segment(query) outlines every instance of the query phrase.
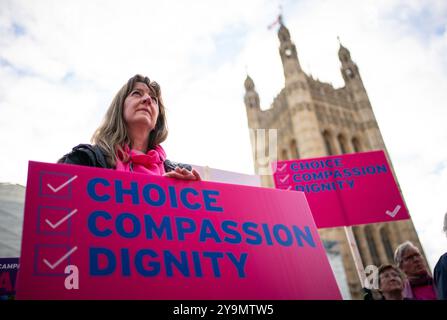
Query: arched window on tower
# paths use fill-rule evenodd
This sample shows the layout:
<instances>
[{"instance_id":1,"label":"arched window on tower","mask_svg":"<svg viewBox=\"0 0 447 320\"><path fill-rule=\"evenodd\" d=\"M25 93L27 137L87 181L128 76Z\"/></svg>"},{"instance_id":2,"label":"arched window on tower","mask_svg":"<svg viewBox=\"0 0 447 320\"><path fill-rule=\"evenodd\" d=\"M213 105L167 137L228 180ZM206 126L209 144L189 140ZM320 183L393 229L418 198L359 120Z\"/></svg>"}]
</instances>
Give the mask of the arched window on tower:
<instances>
[{"instance_id":1,"label":"arched window on tower","mask_svg":"<svg viewBox=\"0 0 447 320\"><path fill-rule=\"evenodd\" d=\"M352 140L352 145L354 149L354 152L361 152L362 150L360 143L358 138L354 137Z\"/></svg>"},{"instance_id":2,"label":"arched window on tower","mask_svg":"<svg viewBox=\"0 0 447 320\"><path fill-rule=\"evenodd\" d=\"M265 159L269 159L270 158L270 154L268 136L267 137L263 135L259 135L256 139L258 140L256 142L257 148L263 148L263 150L259 150L258 153L259 151L258 155L267 158Z\"/></svg>"},{"instance_id":3,"label":"arched window on tower","mask_svg":"<svg viewBox=\"0 0 447 320\"><path fill-rule=\"evenodd\" d=\"M365 259L365 253L363 249L362 249L360 245L361 231L361 227L355 226L353 227L352 227L354 235L358 249L363 265L365 266L367 262Z\"/></svg>"},{"instance_id":4,"label":"arched window on tower","mask_svg":"<svg viewBox=\"0 0 447 320\"><path fill-rule=\"evenodd\" d=\"M331 144L331 135L326 129L323 133L323 139L325 144L327 155L333 155L334 153L334 151Z\"/></svg>"},{"instance_id":5,"label":"arched window on tower","mask_svg":"<svg viewBox=\"0 0 447 320\"><path fill-rule=\"evenodd\" d=\"M377 266L380 266L381 264L377 249L377 246L373 236L373 231L371 226L367 225L364 229L366 239L370 253L372 260L373 264Z\"/></svg>"},{"instance_id":6,"label":"arched window on tower","mask_svg":"<svg viewBox=\"0 0 447 320\"><path fill-rule=\"evenodd\" d=\"M292 139L291 143L290 144L291 158L294 159L299 159L299 154L297 144L295 139Z\"/></svg>"},{"instance_id":7,"label":"arched window on tower","mask_svg":"<svg viewBox=\"0 0 447 320\"><path fill-rule=\"evenodd\" d=\"M346 154L348 152L347 145L345 137L341 134L338 135L338 140L340 148L342 154Z\"/></svg>"},{"instance_id":8,"label":"arched window on tower","mask_svg":"<svg viewBox=\"0 0 447 320\"><path fill-rule=\"evenodd\" d=\"M281 160L288 160L288 151L285 149L283 149L281 153Z\"/></svg>"},{"instance_id":9,"label":"arched window on tower","mask_svg":"<svg viewBox=\"0 0 447 320\"><path fill-rule=\"evenodd\" d=\"M256 108L257 105L255 100L253 99L251 99L250 102L250 108Z\"/></svg>"},{"instance_id":10,"label":"arched window on tower","mask_svg":"<svg viewBox=\"0 0 447 320\"><path fill-rule=\"evenodd\" d=\"M385 226L383 226L380 230L381 241L382 241L387 257L389 263L393 263L394 253L393 255L393 250L390 239L389 238L389 232L387 227Z\"/></svg>"}]
</instances>

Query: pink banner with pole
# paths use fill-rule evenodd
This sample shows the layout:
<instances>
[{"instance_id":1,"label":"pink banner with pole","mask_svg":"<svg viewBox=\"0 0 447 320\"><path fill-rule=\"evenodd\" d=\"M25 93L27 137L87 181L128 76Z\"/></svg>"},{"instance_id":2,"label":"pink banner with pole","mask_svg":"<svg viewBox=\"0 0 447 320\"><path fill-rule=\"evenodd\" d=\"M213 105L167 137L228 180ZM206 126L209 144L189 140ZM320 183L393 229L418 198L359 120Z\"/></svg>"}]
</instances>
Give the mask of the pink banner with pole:
<instances>
[{"instance_id":1,"label":"pink banner with pole","mask_svg":"<svg viewBox=\"0 0 447 320\"><path fill-rule=\"evenodd\" d=\"M273 165L276 170L274 178L276 188L287 190L301 191L305 193L317 227L321 228L347 226L409 219L409 215L383 151L367 152L298 160L280 161Z\"/></svg>"},{"instance_id":2,"label":"pink banner with pole","mask_svg":"<svg viewBox=\"0 0 447 320\"><path fill-rule=\"evenodd\" d=\"M304 194L271 189L218 183L185 181L141 174L77 166L29 162L20 268L17 281L17 299L248 299L342 299L322 245Z\"/></svg>"}]
</instances>

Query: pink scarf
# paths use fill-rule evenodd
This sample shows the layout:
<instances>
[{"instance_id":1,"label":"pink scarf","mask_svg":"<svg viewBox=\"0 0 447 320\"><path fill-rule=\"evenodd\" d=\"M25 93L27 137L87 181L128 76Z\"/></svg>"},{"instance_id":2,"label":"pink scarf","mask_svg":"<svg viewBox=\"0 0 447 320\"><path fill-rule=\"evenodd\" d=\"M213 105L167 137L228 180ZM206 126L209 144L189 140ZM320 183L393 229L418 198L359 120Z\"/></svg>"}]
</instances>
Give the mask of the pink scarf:
<instances>
[{"instance_id":1,"label":"pink scarf","mask_svg":"<svg viewBox=\"0 0 447 320\"><path fill-rule=\"evenodd\" d=\"M125 162L122 161L123 157L117 152L117 161L115 169L119 171L134 172L142 173L161 176L165 173L164 162L166 158L166 154L163 148L159 145L156 146L155 149L149 150L145 155L141 152L134 150L130 150L129 146L125 144L124 148L124 152L129 156L129 161Z\"/></svg>"}]
</instances>

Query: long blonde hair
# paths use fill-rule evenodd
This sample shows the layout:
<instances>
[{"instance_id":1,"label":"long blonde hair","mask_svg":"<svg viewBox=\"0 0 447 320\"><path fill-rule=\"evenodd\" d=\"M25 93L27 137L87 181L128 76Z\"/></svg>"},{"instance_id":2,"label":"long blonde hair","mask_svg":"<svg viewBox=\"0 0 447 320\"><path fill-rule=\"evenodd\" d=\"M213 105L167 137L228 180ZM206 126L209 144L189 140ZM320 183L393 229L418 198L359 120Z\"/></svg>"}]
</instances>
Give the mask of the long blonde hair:
<instances>
[{"instance_id":1,"label":"long blonde hair","mask_svg":"<svg viewBox=\"0 0 447 320\"><path fill-rule=\"evenodd\" d=\"M131 144L123 114L124 102L126 98L133 89L136 82L141 82L146 84L152 92L158 99L159 113L155 127L149 134L148 150L153 149L167 138L168 132L164 105L162 99L160 85L156 82L151 80L147 77L138 74L129 79L127 83L120 89L113 99L111 104L108 109L101 126L97 128L92 137L91 142L101 148L105 155L108 163L111 167L115 168L117 160L117 153L124 155L123 161L127 161L127 155L123 150L124 146Z\"/></svg>"}]
</instances>

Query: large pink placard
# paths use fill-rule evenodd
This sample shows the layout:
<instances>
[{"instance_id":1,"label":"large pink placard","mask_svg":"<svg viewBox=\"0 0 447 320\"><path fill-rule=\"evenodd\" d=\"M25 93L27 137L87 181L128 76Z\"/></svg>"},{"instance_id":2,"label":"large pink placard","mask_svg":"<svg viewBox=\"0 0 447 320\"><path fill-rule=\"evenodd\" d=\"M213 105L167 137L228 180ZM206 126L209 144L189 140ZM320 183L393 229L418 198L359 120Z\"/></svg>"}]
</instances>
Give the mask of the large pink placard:
<instances>
[{"instance_id":1,"label":"large pink placard","mask_svg":"<svg viewBox=\"0 0 447 320\"><path fill-rule=\"evenodd\" d=\"M342 299L304 195L300 192L287 192L272 189L207 182L185 181L134 173L117 172L112 170L57 164L29 162L20 269L17 282L17 299L295 299Z\"/></svg>"},{"instance_id":2,"label":"large pink placard","mask_svg":"<svg viewBox=\"0 0 447 320\"><path fill-rule=\"evenodd\" d=\"M409 215L383 151L367 152L298 160L280 161L276 163L276 171L274 175L275 186L279 189L301 191L305 193L317 227L321 228L347 226L409 219Z\"/></svg>"}]
</instances>

